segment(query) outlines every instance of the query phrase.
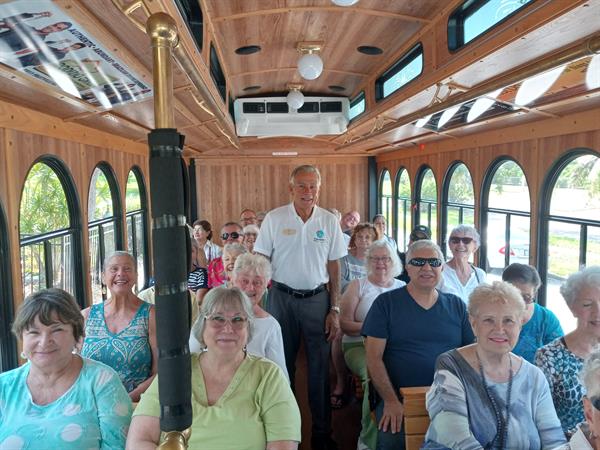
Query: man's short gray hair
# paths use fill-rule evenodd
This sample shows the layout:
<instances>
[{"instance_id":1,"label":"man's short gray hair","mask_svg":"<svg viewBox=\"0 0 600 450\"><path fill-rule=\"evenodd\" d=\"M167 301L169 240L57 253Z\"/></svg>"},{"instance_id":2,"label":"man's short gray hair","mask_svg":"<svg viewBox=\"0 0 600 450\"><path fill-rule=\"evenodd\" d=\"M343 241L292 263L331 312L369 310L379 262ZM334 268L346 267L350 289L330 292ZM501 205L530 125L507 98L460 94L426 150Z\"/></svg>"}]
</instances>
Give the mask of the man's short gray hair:
<instances>
[{"instance_id":1,"label":"man's short gray hair","mask_svg":"<svg viewBox=\"0 0 600 450\"><path fill-rule=\"evenodd\" d=\"M292 187L294 184L295 178L298 174L303 173L315 173L317 177L317 182L320 187L321 181L321 176L320 172L318 168L312 165L301 165L294 168L290 175L289 182Z\"/></svg>"},{"instance_id":2,"label":"man's short gray hair","mask_svg":"<svg viewBox=\"0 0 600 450\"><path fill-rule=\"evenodd\" d=\"M372 270L371 265L369 259L373 251L380 249L384 249L388 251L388 255L391 259L392 266L390 270L390 278L393 278L399 275L402 271L402 264L398 255L396 251L391 247L387 241L383 240L377 240L370 245L366 251L367 265L367 274L371 276Z\"/></svg>"},{"instance_id":3,"label":"man's short gray hair","mask_svg":"<svg viewBox=\"0 0 600 450\"><path fill-rule=\"evenodd\" d=\"M437 256L440 260L444 261L444 257L442 252L439 246L434 242L430 240L425 239L414 242L410 245L407 250L406 255L406 262L408 263L413 257L414 253L420 250L425 249L432 250L436 252Z\"/></svg>"},{"instance_id":4,"label":"man's short gray hair","mask_svg":"<svg viewBox=\"0 0 600 450\"><path fill-rule=\"evenodd\" d=\"M197 319L193 325L190 333L197 339L203 349L207 348L206 344L203 339L203 335L206 325L206 318L210 316L222 308L228 308L241 309L243 314L248 320L247 324L248 338L246 344L251 340L254 330L254 315L251 303L246 294L237 287L229 288L222 286L211 289L205 296Z\"/></svg>"},{"instance_id":5,"label":"man's short gray hair","mask_svg":"<svg viewBox=\"0 0 600 450\"><path fill-rule=\"evenodd\" d=\"M581 290L587 288L600 288L600 266L589 266L569 276L565 282L560 288L560 292L565 300L568 306L572 307L577 299Z\"/></svg>"}]
</instances>

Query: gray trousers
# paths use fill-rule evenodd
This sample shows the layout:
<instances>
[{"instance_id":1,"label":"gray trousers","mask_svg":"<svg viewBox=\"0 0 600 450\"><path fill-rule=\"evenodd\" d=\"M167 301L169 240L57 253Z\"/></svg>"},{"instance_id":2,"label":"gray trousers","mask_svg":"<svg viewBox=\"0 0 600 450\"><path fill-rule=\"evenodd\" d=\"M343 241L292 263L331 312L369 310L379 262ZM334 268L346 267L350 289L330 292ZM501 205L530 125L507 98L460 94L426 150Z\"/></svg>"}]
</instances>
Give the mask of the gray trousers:
<instances>
[{"instance_id":1,"label":"gray trousers","mask_svg":"<svg viewBox=\"0 0 600 450\"><path fill-rule=\"evenodd\" d=\"M269 292L268 312L276 318L281 326L287 370L293 390L295 385L295 364L301 337L303 337L308 369L308 395L309 405L312 417L312 435L330 436L331 430L331 419L329 365L330 344L325 333L325 319L329 311L329 295L327 290L309 298L299 299L272 287Z\"/></svg>"}]
</instances>

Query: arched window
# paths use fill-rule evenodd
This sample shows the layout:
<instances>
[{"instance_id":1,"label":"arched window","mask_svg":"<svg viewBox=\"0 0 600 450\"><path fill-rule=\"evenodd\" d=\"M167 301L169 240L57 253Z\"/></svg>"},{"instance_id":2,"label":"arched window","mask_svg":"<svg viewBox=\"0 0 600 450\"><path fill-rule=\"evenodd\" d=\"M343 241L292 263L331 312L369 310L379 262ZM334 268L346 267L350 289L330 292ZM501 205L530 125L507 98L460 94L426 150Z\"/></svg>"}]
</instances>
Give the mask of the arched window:
<instances>
[{"instance_id":1,"label":"arched window","mask_svg":"<svg viewBox=\"0 0 600 450\"><path fill-rule=\"evenodd\" d=\"M133 255L137 262L138 277L137 288L139 291L146 286L148 269L146 214L147 209L146 204L146 193L141 173L138 168L134 167L129 173L127 181L126 194L127 237L128 239L128 251Z\"/></svg>"},{"instance_id":2,"label":"arched window","mask_svg":"<svg viewBox=\"0 0 600 450\"><path fill-rule=\"evenodd\" d=\"M16 341L10 330L10 326L13 320L14 313L13 308L13 302L10 267L11 269L7 221L1 203L0 206L0 373L14 368L18 365L17 356L17 348Z\"/></svg>"},{"instance_id":3,"label":"arched window","mask_svg":"<svg viewBox=\"0 0 600 450\"><path fill-rule=\"evenodd\" d=\"M417 208L417 224L429 226L432 234L431 238L434 242L437 241L437 186L433 171L428 167L422 168L416 182L416 198L418 199Z\"/></svg>"},{"instance_id":4,"label":"arched window","mask_svg":"<svg viewBox=\"0 0 600 450\"><path fill-rule=\"evenodd\" d=\"M550 173L545 192L543 210L546 217L544 225L547 233L544 237L541 253L546 255L546 269L542 275L545 288L546 305L559 317L565 332L575 329L576 323L559 292L559 287L569 275L577 271L583 266L600 265L600 157L596 154L574 152L559 161Z\"/></svg>"},{"instance_id":5,"label":"arched window","mask_svg":"<svg viewBox=\"0 0 600 450\"><path fill-rule=\"evenodd\" d=\"M21 196L19 222L21 263L23 291L25 296L41 289L53 287L61 288L73 294L81 306L86 305L83 287L80 212L76 192L71 177L62 164L55 159L45 159L33 165L28 173Z\"/></svg>"},{"instance_id":6,"label":"arched window","mask_svg":"<svg viewBox=\"0 0 600 450\"><path fill-rule=\"evenodd\" d=\"M397 216L396 225L397 227L396 240L398 244L398 250L405 251L408 244L410 234L412 229L411 188L409 176L407 170L402 168L397 172L396 179L396 188Z\"/></svg>"},{"instance_id":7,"label":"arched window","mask_svg":"<svg viewBox=\"0 0 600 450\"><path fill-rule=\"evenodd\" d=\"M500 279L505 266L515 262L529 264L530 224L530 209L531 205L528 184L522 169L514 160L503 159L497 161L492 165L485 178L484 183L482 211L482 239L481 258L486 262L485 267L491 279Z\"/></svg>"},{"instance_id":8,"label":"arched window","mask_svg":"<svg viewBox=\"0 0 600 450\"><path fill-rule=\"evenodd\" d=\"M449 249L446 241L448 233L455 227L460 224L464 224L474 226L475 222L474 217L474 192L472 178L468 169L464 163L457 163L451 166L445 178L443 193L444 204L443 219L443 240L445 245L443 247L446 253L449 254Z\"/></svg>"},{"instance_id":9,"label":"arched window","mask_svg":"<svg viewBox=\"0 0 600 450\"><path fill-rule=\"evenodd\" d=\"M90 273L91 278L92 298L94 303L99 302L106 299L106 291L102 282L102 264L106 256L118 249L124 248L121 236L121 205L117 182L109 165L101 162L94 170L91 178L88 199L88 219L89 241Z\"/></svg>"},{"instance_id":10,"label":"arched window","mask_svg":"<svg viewBox=\"0 0 600 450\"><path fill-rule=\"evenodd\" d=\"M380 214L384 215L386 219L386 234L391 237L392 233L392 228L393 224L392 217L392 186L390 174L388 170L384 169L381 176L380 181L379 191L380 195Z\"/></svg>"}]
</instances>

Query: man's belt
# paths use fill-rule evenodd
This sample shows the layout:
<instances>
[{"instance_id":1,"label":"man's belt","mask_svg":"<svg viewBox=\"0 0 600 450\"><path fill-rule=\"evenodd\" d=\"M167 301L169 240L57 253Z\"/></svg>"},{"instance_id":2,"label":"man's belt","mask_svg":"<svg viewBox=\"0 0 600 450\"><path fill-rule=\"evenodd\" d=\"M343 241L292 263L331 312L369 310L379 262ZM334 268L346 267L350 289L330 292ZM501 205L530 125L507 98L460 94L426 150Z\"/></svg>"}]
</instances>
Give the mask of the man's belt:
<instances>
[{"instance_id":1,"label":"man's belt","mask_svg":"<svg viewBox=\"0 0 600 450\"><path fill-rule=\"evenodd\" d=\"M324 284L319 286L316 288L311 290L307 290L295 289L288 286L282 283L277 282L272 280L272 286L277 289L283 292L296 298L302 299L311 297L323 292L326 288Z\"/></svg>"}]
</instances>

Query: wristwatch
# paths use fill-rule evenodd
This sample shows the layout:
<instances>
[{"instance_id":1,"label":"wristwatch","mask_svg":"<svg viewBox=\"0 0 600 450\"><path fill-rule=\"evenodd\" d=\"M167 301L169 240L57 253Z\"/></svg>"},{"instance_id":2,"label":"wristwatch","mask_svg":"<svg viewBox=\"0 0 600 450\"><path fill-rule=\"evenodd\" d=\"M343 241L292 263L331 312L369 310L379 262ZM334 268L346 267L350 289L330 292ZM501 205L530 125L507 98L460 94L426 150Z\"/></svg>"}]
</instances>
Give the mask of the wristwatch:
<instances>
[{"instance_id":1,"label":"wristwatch","mask_svg":"<svg viewBox=\"0 0 600 450\"><path fill-rule=\"evenodd\" d=\"M331 305L330 310L336 312L338 315L340 312L341 311L339 306L332 306Z\"/></svg>"}]
</instances>

